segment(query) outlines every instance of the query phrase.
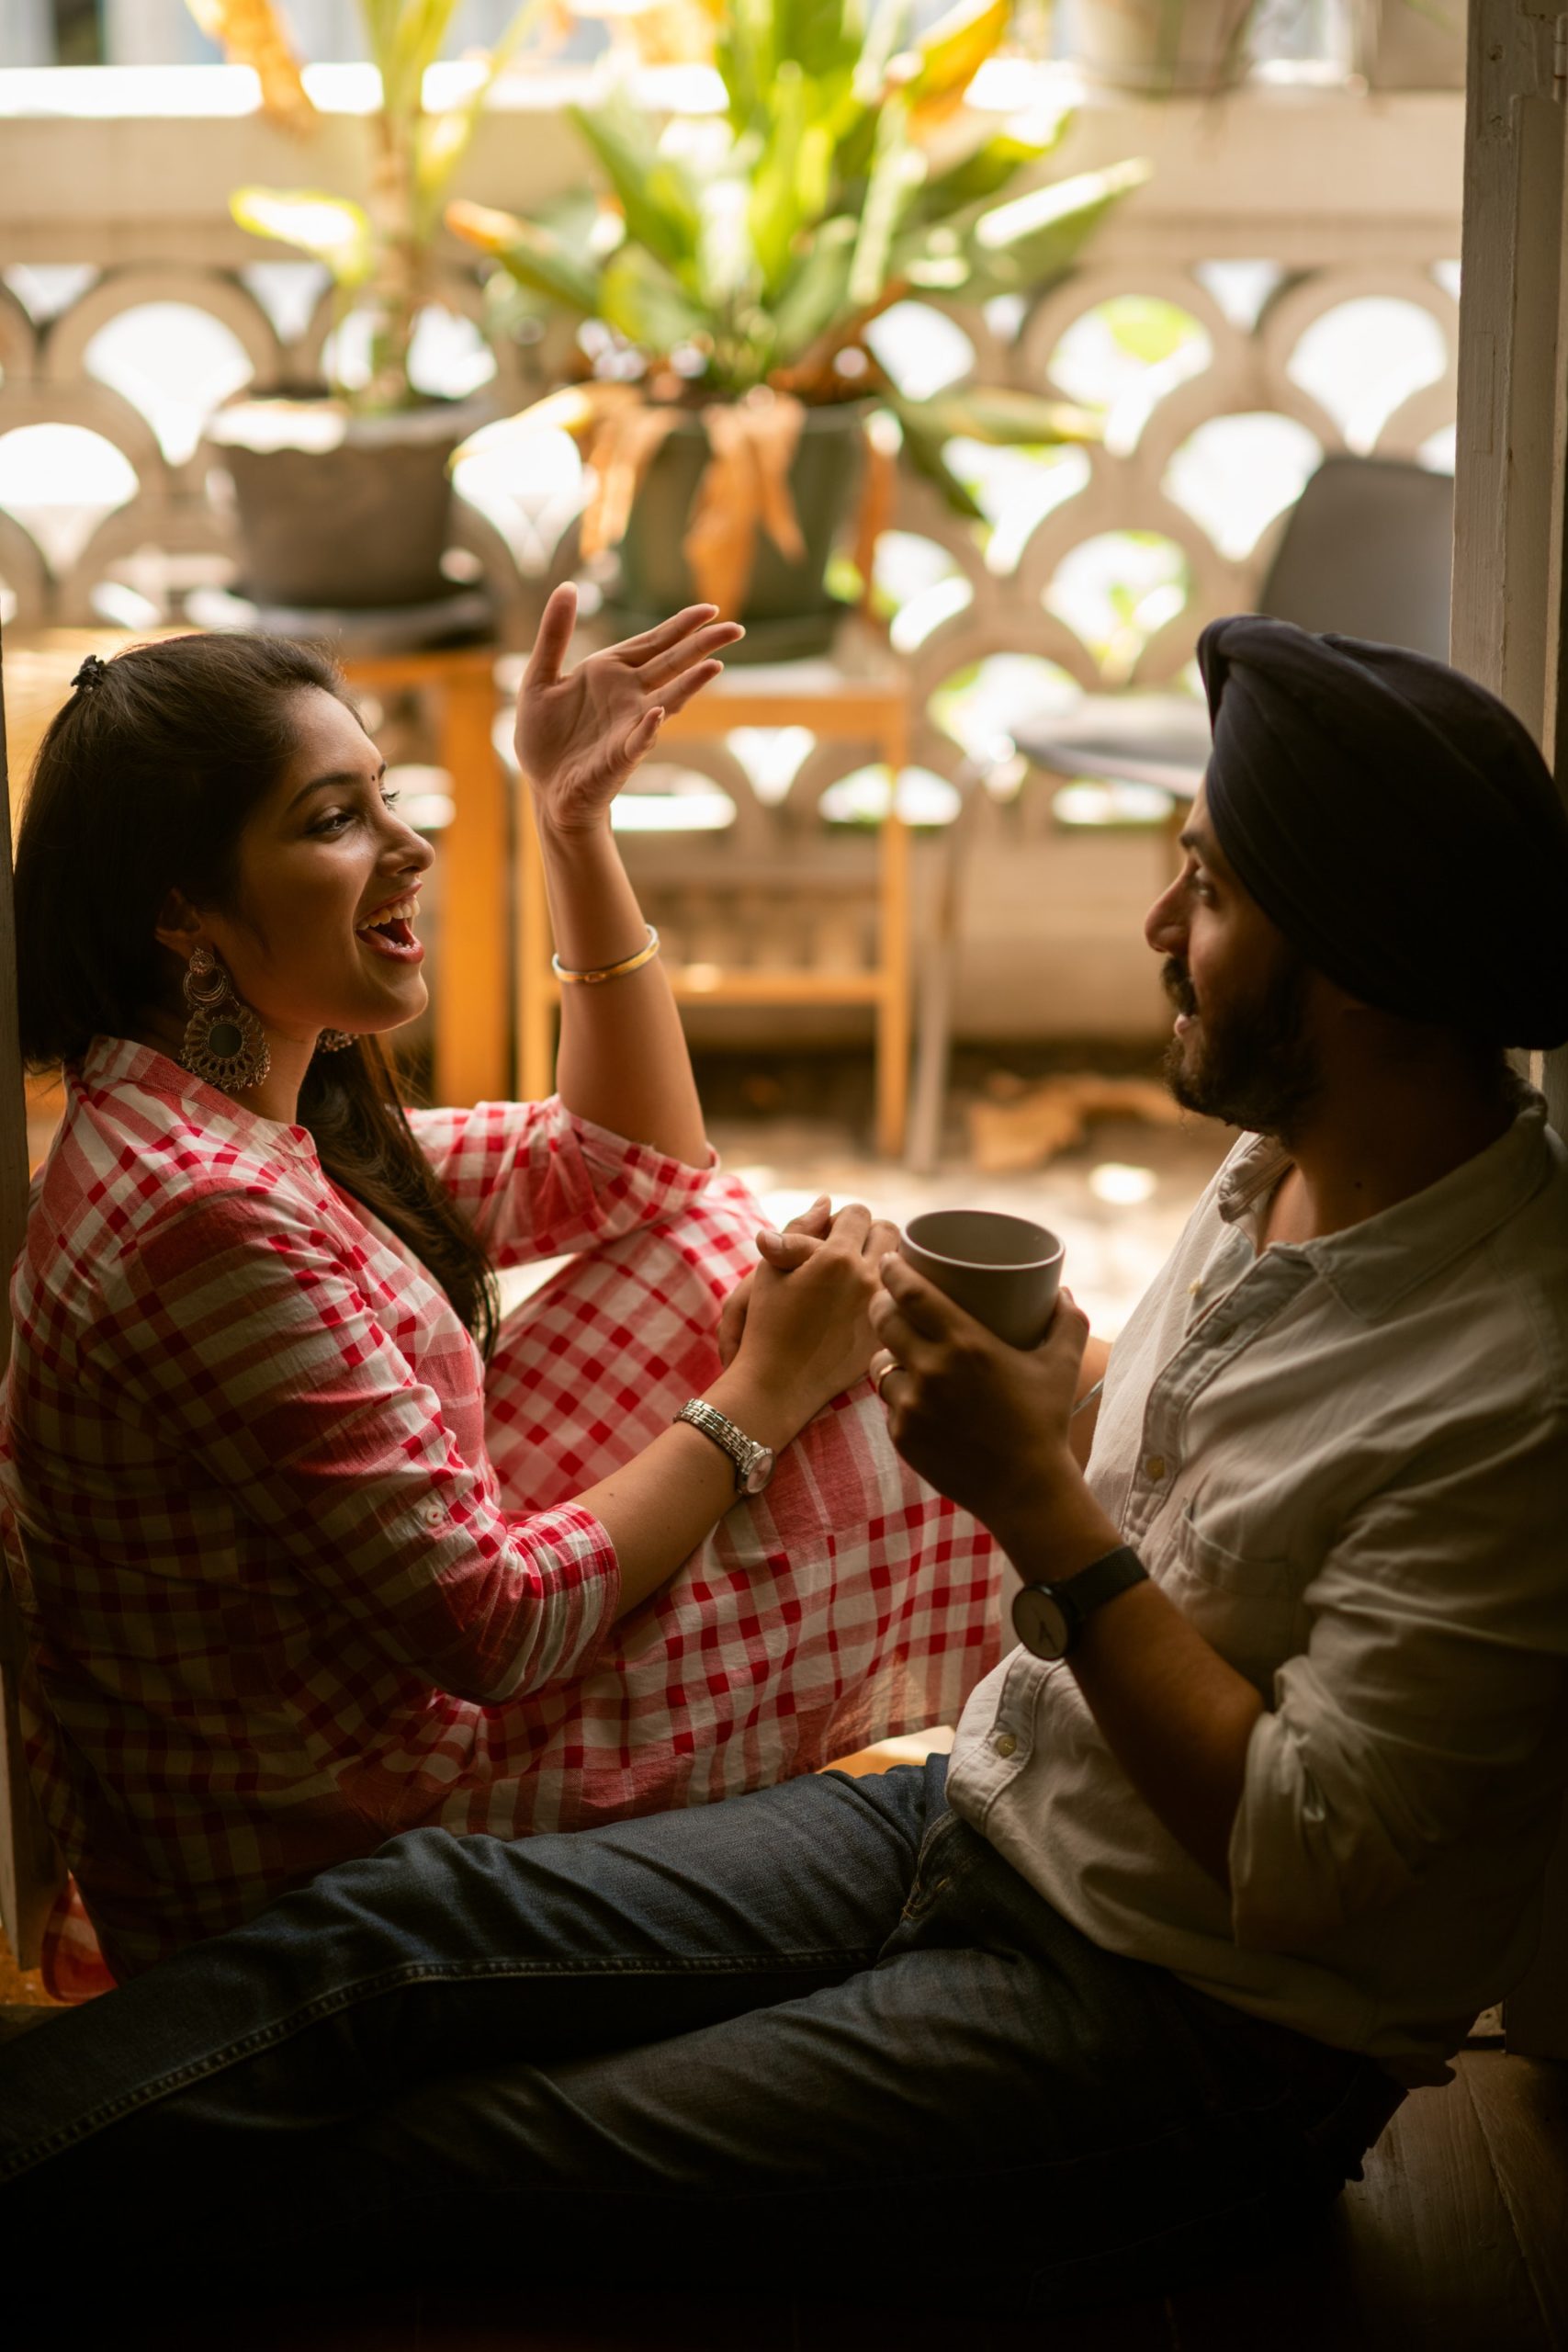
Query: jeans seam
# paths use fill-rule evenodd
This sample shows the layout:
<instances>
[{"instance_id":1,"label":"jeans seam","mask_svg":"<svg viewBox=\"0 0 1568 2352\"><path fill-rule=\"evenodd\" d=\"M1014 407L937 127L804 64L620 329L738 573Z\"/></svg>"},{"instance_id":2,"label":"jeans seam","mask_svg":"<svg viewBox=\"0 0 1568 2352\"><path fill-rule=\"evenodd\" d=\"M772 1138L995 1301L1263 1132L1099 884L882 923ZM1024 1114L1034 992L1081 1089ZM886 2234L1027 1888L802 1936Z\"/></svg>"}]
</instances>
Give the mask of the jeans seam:
<instances>
[{"instance_id":1,"label":"jeans seam","mask_svg":"<svg viewBox=\"0 0 1568 2352\"><path fill-rule=\"evenodd\" d=\"M586 1977L597 1975L740 1975L767 1966L770 1971L814 1971L827 1963L869 1966L876 1955L866 1947L854 1947L779 1954L653 1961L633 1958L562 1961L495 1960L458 1967L447 1962L408 1962L318 1996L271 2024L86 2111L73 2121L0 2160L0 2184L8 2181L144 2106L148 2106L290 2039L306 2029L358 2004L415 1983L461 1984L515 1976Z\"/></svg>"}]
</instances>

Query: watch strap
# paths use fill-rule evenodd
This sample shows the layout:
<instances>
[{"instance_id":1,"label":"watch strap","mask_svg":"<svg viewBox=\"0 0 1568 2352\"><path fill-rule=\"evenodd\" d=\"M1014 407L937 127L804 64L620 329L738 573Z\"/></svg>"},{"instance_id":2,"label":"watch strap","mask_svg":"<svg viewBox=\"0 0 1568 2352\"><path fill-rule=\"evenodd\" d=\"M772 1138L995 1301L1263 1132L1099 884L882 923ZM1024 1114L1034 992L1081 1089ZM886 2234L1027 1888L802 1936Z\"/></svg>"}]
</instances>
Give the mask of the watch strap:
<instances>
[{"instance_id":1,"label":"watch strap","mask_svg":"<svg viewBox=\"0 0 1568 2352\"><path fill-rule=\"evenodd\" d=\"M1012 1616L1021 1639L1035 1655L1059 1660L1071 1653L1089 1617L1101 1606L1138 1582L1147 1580L1147 1572L1134 1548L1123 1544L1092 1562L1070 1577L1055 1582L1043 1580L1023 1586L1014 1599ZM1030 1596L1039 1596L1052 1604L1064 1630L1061 1650L1041 1645L1038 1606L1031 1607Z\"/></svg>"},{"instance_id":2,"label":"watch strap","mask_svg":"<svg viewBox=\"0 0 1568 2352\"><path fill-rule=\"evenodd\" d=\"M687 1422L721 1448L731 1459L737 1494L747 1492L747 1479L753 1466L770 1450L752 1439L716 1408L702 1399L689 1399L673 1418L676 1422Z\"/></svg>"},{"instance_id":3,"label":"watch strap","mask_svg":"<svg viewBox=\"0 0 1568 2352\"><path fill-rule=\"evenodd\" d=\"M1092 1612L1138 1582L1147 1580L1147 1572L1134 1548L1124 1544L1105 1555L1055 1588L1058 1599L1064 1602L1072 1619L1074 1634Z\"/></svg>"}]
</instances>

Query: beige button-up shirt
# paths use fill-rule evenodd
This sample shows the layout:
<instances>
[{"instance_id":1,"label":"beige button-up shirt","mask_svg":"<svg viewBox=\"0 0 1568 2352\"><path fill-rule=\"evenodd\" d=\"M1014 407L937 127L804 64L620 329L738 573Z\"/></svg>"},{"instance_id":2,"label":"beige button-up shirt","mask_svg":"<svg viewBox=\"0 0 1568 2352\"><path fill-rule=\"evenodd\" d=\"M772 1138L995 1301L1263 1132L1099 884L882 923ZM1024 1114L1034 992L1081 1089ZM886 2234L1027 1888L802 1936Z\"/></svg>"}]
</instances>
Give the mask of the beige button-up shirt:
<instances>
[{"instance_id":1,"label":"beige button-up shirt","mask_svg":"<svg viewBox=\"0 0 1568 2352\"><path fill-rule=\"evenodd\" d=\"M1220 1171L1113 1351L1088 1477L1094 1492L1174 1603L1263 1697L1230 1845L1229 1896L1166 1830L1119 1769L1066 1667L1015 1651L977 1688L962 1718L949 1775L950 1801L1064 1914L1102 1947L1168 1968L1206 1993L1338 2046L1368 2052L1405 2081L1437 2080L1472 2018L1527 1965L1538 1931L1539 1890L1568 1775L1568 1155L1534 1097L1497 1143L1427 1190L1343 1234L1258 1252L1260 1213L1289 1161L1276 1144L1245 1137Z\"/></svg>"}]
</instances>

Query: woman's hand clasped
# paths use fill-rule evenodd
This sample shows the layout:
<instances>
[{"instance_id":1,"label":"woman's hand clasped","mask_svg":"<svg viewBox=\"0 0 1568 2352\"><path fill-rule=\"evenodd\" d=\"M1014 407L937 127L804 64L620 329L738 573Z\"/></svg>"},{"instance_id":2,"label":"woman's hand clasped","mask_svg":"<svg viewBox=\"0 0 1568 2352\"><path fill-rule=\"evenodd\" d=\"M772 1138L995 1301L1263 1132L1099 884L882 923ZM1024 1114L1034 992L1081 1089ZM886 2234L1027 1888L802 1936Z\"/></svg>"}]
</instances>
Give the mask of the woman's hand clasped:
<instances>
[{"instance_id":1,"label":"woman's hand clasped","mask_svg":"<svg viewBox=\"0 0 1568 2352\"><path fill-rule=\"evenodd\" d=\"M653 745L663 719L680 709L723 671L717 653L745 634L738 624L719 619L714 605L694 605L654 628L591 655L566 673L562 668L576 621L576 591L570 582L556 588L546 606L519 695L514 740L519 764L532 789L540 823L563 833L592 831L604 821L613 798Z\"/></svg>"},{"instance_id":2,"label":"woman's hand clasped","mask_svg":"<svg viewBox=\"0 0 1568 2352\"><path fill-rule=\"evenodd\" d=\"M744 1304L727 1306L730 1328L720 1339L732 1338L736 1364L754 1373L776 1395L789 1397L801 1427L823 1406L864 1376L875 1342L869 1311L879 1291L879 1265L898 1240L898 1227L855 1203L833 1214L821 1200L769 1242L761 1242L764 1260L746 1281Z\"/></svg>"}]
</instances>

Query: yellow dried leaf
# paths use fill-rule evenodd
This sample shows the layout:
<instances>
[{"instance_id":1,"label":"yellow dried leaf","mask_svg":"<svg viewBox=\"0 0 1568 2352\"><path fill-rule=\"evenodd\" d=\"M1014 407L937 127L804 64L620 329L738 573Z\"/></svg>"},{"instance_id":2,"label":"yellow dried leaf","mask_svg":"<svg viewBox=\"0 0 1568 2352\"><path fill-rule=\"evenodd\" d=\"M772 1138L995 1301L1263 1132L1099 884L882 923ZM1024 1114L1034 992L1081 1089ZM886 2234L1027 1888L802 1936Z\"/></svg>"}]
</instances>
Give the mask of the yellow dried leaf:
<instances>
[{"instance_id":1,"label":"yellow dried leaf","mask_svg":"<svg viewBox=\"0 0 1568 2352\"><path fill-rule=\"evenodd\" d=\"M222 47L227 62L250 67L259 77L263 114L284 128L299 134L314 128L317 117L303 85L299 60L283 17L271 0L187 0L188 10L200 29Z\"/></svg>"}]
</instances>

